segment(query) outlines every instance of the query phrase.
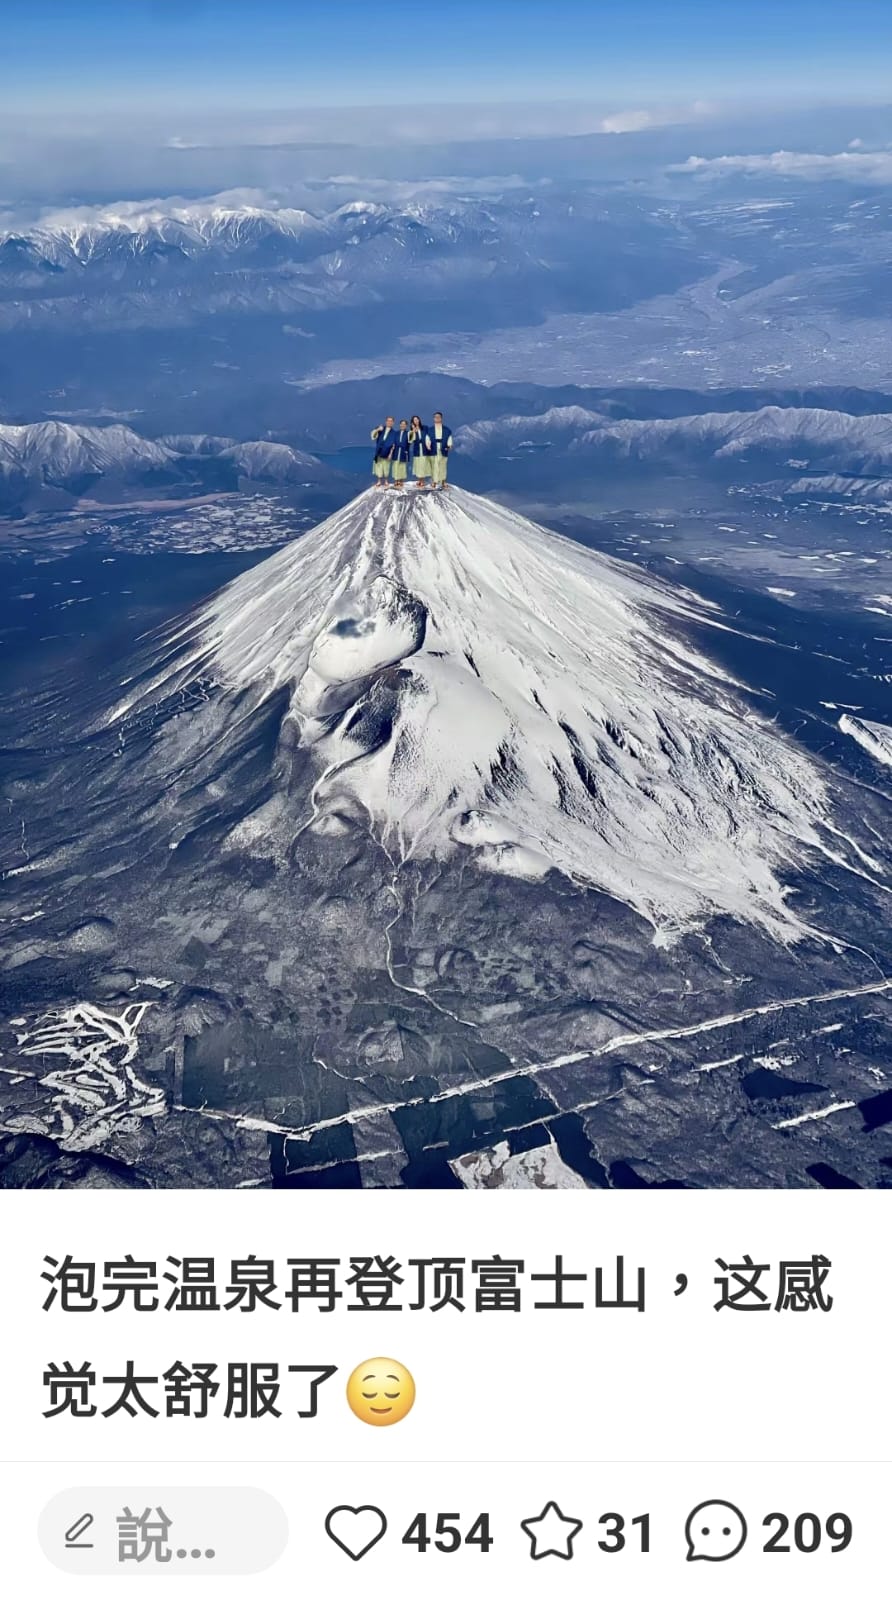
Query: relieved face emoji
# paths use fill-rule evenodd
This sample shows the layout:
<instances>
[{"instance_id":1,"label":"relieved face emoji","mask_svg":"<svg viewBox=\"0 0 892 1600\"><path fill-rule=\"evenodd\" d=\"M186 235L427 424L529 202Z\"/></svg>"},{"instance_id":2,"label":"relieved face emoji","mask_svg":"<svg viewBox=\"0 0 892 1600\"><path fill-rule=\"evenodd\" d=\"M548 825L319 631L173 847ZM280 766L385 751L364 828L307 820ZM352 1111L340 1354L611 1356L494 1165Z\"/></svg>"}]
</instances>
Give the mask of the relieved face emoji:
<instances>
[{"instance_id":1,"label":"relieved face emoji","mask_svg":"<svg viewBox=\"0 0 892 1600\"><path fill-rule=\"evenodd\" d=\"M374 1357L357 1366L348 1379L346 1391L348 1402L353 1413L362 1421L373 1426L388 1426L403 1420L412 1408L415 1398L415 1384L411 1374L402 1364L388 1357Z\"/></svg>"}]
</instances>

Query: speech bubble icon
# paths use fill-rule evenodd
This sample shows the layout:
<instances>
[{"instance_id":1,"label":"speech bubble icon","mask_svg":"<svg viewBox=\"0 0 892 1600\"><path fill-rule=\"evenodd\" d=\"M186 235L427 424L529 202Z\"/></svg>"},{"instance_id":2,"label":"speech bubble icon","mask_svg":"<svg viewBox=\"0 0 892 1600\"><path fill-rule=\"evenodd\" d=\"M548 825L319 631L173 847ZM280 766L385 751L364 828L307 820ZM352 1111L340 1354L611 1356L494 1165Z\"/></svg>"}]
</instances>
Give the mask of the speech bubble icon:
<instances>
[{"instance_id":1,"label":"speech bubble icon","mask_svg":"<svg viewBox=\"0 0 892 1600\"><path fill-rule=\"evenodd\" d=\"M723 1562L736 1556L744 1546L747 1536L747 1526L744 1516L736 1506L725 1500L714 1499L703 1502L688 1515L685 1531L688 1546L687 1561L704 1560L712 1562Z\"/></svg>"}]
</instances>

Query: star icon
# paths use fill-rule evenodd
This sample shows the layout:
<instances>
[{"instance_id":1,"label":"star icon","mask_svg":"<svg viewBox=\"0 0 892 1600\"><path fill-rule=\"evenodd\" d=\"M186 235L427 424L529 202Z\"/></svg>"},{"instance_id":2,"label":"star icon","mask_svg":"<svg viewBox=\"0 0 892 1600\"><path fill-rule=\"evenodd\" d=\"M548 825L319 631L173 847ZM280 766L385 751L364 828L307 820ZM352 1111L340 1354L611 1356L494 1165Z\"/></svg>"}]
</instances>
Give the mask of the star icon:
<instances>
[{"instance_id":1,"label":"star icon","mask_svg":"<svg viewBox=\"0 0 892 1600\"><path fill-rule=\"evenodd\" d=\"M554 1501L549 1501L539 1516L522 1521L521 1526L531 1540L530 1556L535 1561L552 1554L564 1560L571 1560L574 1553L572 1546L574 1537L581 1529L583 1524L580 1520L565 1516Z\"/></svg>"}]
</instances>

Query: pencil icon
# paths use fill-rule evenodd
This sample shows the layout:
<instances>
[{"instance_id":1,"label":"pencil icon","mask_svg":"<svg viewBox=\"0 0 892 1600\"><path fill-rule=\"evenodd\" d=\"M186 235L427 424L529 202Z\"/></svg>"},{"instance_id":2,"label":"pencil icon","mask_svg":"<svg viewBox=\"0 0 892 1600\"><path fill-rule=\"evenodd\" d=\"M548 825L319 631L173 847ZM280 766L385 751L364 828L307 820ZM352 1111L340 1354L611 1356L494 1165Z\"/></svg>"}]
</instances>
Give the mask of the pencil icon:
<instances>
[{"instance_id":1,"label":"pencil icon","mask_svg":"<svg viewBox=\"0 0 892 1600\"><path fill-rule=\"evenodd\" d=\"M79 1517L65 1533L65 1543L66 1549L93 1549L92 1544L81 1543L82 1535L92 1526L94 1519L92 1514L86 1513Z\"/></svg>"}]
</instances>

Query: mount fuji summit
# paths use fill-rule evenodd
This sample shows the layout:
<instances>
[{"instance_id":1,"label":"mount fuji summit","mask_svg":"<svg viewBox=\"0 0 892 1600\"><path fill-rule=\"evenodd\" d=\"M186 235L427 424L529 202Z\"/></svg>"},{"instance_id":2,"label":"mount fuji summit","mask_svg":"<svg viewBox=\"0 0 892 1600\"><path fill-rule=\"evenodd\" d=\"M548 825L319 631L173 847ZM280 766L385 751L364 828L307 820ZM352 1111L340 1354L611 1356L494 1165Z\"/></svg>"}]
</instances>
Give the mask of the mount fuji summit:
<instances>
[{"instance_id":1,"label":"mount fuji summit","mask_svg":"<svg viewBox=\"0 0 892 1600\"><path fill-rule=\"evenodd\" d=\"M540 527L493 502L451 487L445 494L372 490L241 576L74 695L38 705L13 761L8 827L28 845L5 875L0 1133L19 1183L164 1186L712 1186L876 1182L876 1144L865 1136L880 1085L859 1031L870 1028L868 997L887 992L889 863L879 795L839 773L800 741L764 685L741 678L734 618L715 603Z\"/></svg>"}]
</instances>

